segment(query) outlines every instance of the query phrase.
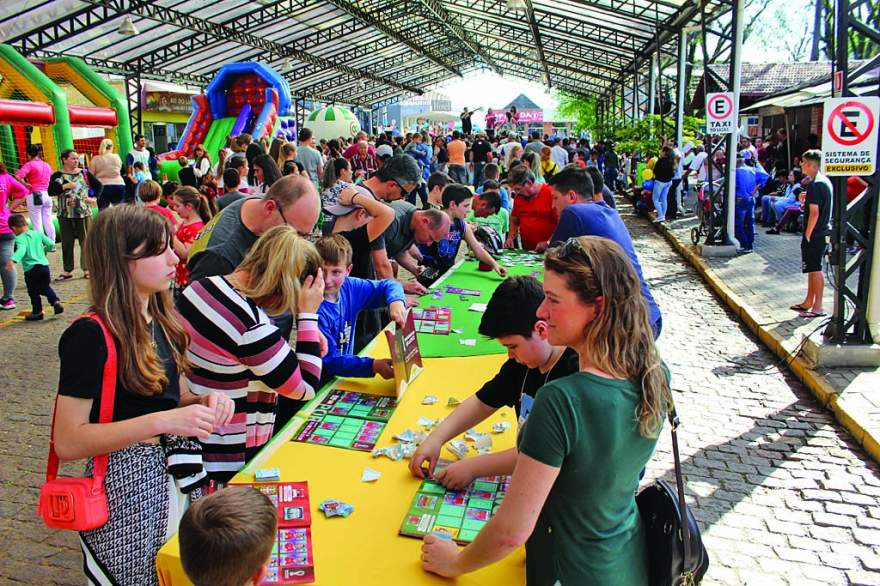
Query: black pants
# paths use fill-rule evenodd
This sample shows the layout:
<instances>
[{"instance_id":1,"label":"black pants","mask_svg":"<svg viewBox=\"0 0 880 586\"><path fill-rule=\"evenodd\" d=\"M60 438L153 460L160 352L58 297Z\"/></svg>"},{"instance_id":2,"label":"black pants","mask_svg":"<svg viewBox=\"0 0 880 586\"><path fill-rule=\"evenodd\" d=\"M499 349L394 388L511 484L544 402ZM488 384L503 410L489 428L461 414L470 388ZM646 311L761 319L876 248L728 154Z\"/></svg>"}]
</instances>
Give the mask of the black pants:
<instances>
[{"instance_id":1,"label":"black pants","mask_svg":"<svg viewBox=\"0 0 880 586\"><path fill-rule=\"evenodd\" d=\"M84 249L84 245L90 222L91 216L82 218L58 218L62 247L62 256L64 272L70 274L74 269L74 242L78 240L80 248L80 264L83 271L88 270L85 260Z\"/></svg>"},{"instance_id":2,"label":"black pants","mask_svg":"<svg viewBox=\"0 0 880 586\"><path fill-rule=\"evenodd\" d=\"M102 210L111 205L119 205L126 199L126 187L123 183L122 185L104 185L101 193L98 198L98 207Z\"/></svg>"},{"instance_id":3,"label":"black pants","mask_svg":"<svg viewBox=\"0 0 880 586\"><path fill-rule=\"evenodd\" d=\"M36 265L24 273L25 281L28 294L30 298L34 314L39 314L43 312L41 296L45 296L52 306L60 300L50 285L51 280L49 267L45 265Z\"/></svg>"}]
</instances>

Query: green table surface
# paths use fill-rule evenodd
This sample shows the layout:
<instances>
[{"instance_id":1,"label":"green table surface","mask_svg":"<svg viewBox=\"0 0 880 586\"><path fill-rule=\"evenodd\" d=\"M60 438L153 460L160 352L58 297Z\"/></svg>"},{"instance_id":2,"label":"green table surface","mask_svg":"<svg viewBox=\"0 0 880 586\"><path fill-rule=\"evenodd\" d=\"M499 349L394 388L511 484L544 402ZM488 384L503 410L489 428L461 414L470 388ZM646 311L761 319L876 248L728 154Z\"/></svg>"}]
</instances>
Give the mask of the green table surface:
<instances>
[{"instance_id":1,"label":"green table surface","mask_svg":"<svg viewBox=\"0 0 880 586\"><path fill-rule=\"evenodd\" d=\"M420 307L448 307L452 314L451 328L462 333L452 332L447 335L417 333L421 355L426 358L473 356L505 353L506 349L494 339L489 339L479 334L478 329L483 313L467 309L474 303L487 304L495 290L504 279L493 271L480 271L476 260L466 259L443 279L434 285L428 294L419 297ZM507 268L509 276L534 274L540 281L543 277L542 255L519 253L504 253L498 261ZM461 295L446 292L447 286L478 290L482 293L478 296L466 295L463 300ZM442 299L435 299L431 296L436 289L443 292ZM475 340L475 346L464 345L459 342L468 339Z\"/></svg>"}]
</instances>

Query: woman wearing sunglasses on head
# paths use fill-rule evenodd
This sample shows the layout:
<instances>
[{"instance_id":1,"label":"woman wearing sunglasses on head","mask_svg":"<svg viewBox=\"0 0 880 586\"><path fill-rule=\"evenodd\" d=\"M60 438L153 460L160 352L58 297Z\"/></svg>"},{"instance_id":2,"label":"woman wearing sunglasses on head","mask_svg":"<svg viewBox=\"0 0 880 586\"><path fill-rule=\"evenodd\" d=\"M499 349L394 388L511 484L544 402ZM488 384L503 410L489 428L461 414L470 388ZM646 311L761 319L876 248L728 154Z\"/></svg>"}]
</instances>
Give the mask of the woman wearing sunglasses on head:
<instances>
[{"instance_id":1,"label":"woman wearing sunglasses on head","mask_svg":"<svg viewBox=\"0 0 880 586\"><path fill-rule=\"evenodd\" d=\"M545 385L539 392L518 437L519 458L505 499L498 512L470 545L460 551L454 543L428 534L421 550L424 569L450 578L499 561L525 543L527 583L531 586L598 584L639 585L648 584L648 562L645 535L635 498L640 473L654 451L670 396L668 373L657 352L637 274L620 245L601 237L581 236L548 251L545 259L544 300L536 314L549 325L549 343L577 350L581 371Z\"/></svg>"}]
</instances>

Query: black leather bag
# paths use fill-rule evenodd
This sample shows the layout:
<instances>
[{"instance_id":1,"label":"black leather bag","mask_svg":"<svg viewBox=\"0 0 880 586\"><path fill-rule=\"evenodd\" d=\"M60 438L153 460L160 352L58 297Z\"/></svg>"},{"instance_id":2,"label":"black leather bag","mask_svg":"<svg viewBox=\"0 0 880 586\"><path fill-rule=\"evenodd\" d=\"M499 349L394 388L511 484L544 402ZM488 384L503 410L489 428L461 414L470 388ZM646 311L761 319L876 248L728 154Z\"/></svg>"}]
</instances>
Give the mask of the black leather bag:
<instances>
[{"instance_id":1,"label":"black leather bag","mask_svg":"<svg viewBox=\"0 0 880 586\"><path fill-rule=\"evenodd\" d=\"M700 531L695 519L685 503L684 489L676 431L679 421L673 408L669 413L676 480L676 488L661 479L641 490L636 498L638 508L645 527L651 586L685 586L699 584L709 566L709 555L702 542Z\"/></svg>"}]
</instances>

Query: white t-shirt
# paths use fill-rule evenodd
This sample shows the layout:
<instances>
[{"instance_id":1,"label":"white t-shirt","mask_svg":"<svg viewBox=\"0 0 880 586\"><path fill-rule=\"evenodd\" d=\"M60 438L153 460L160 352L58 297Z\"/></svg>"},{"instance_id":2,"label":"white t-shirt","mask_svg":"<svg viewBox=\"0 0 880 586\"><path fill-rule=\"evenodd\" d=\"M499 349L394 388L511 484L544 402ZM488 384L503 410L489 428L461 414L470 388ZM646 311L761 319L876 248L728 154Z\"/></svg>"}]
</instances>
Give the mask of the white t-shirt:
<instances>
[{"instance_id":1,"label":"white t-shirt","mask_svg":"<svg viewBox=\"0 0 880 586\"><path fill-rule=\"evenodd\" d=\"M689 169L697 172L699 181L706 181L707 178L706 173L706 169L704 163L708 155L705 151L700 153L696 154L690 164Z\"/></svg>"}]
</instances>

